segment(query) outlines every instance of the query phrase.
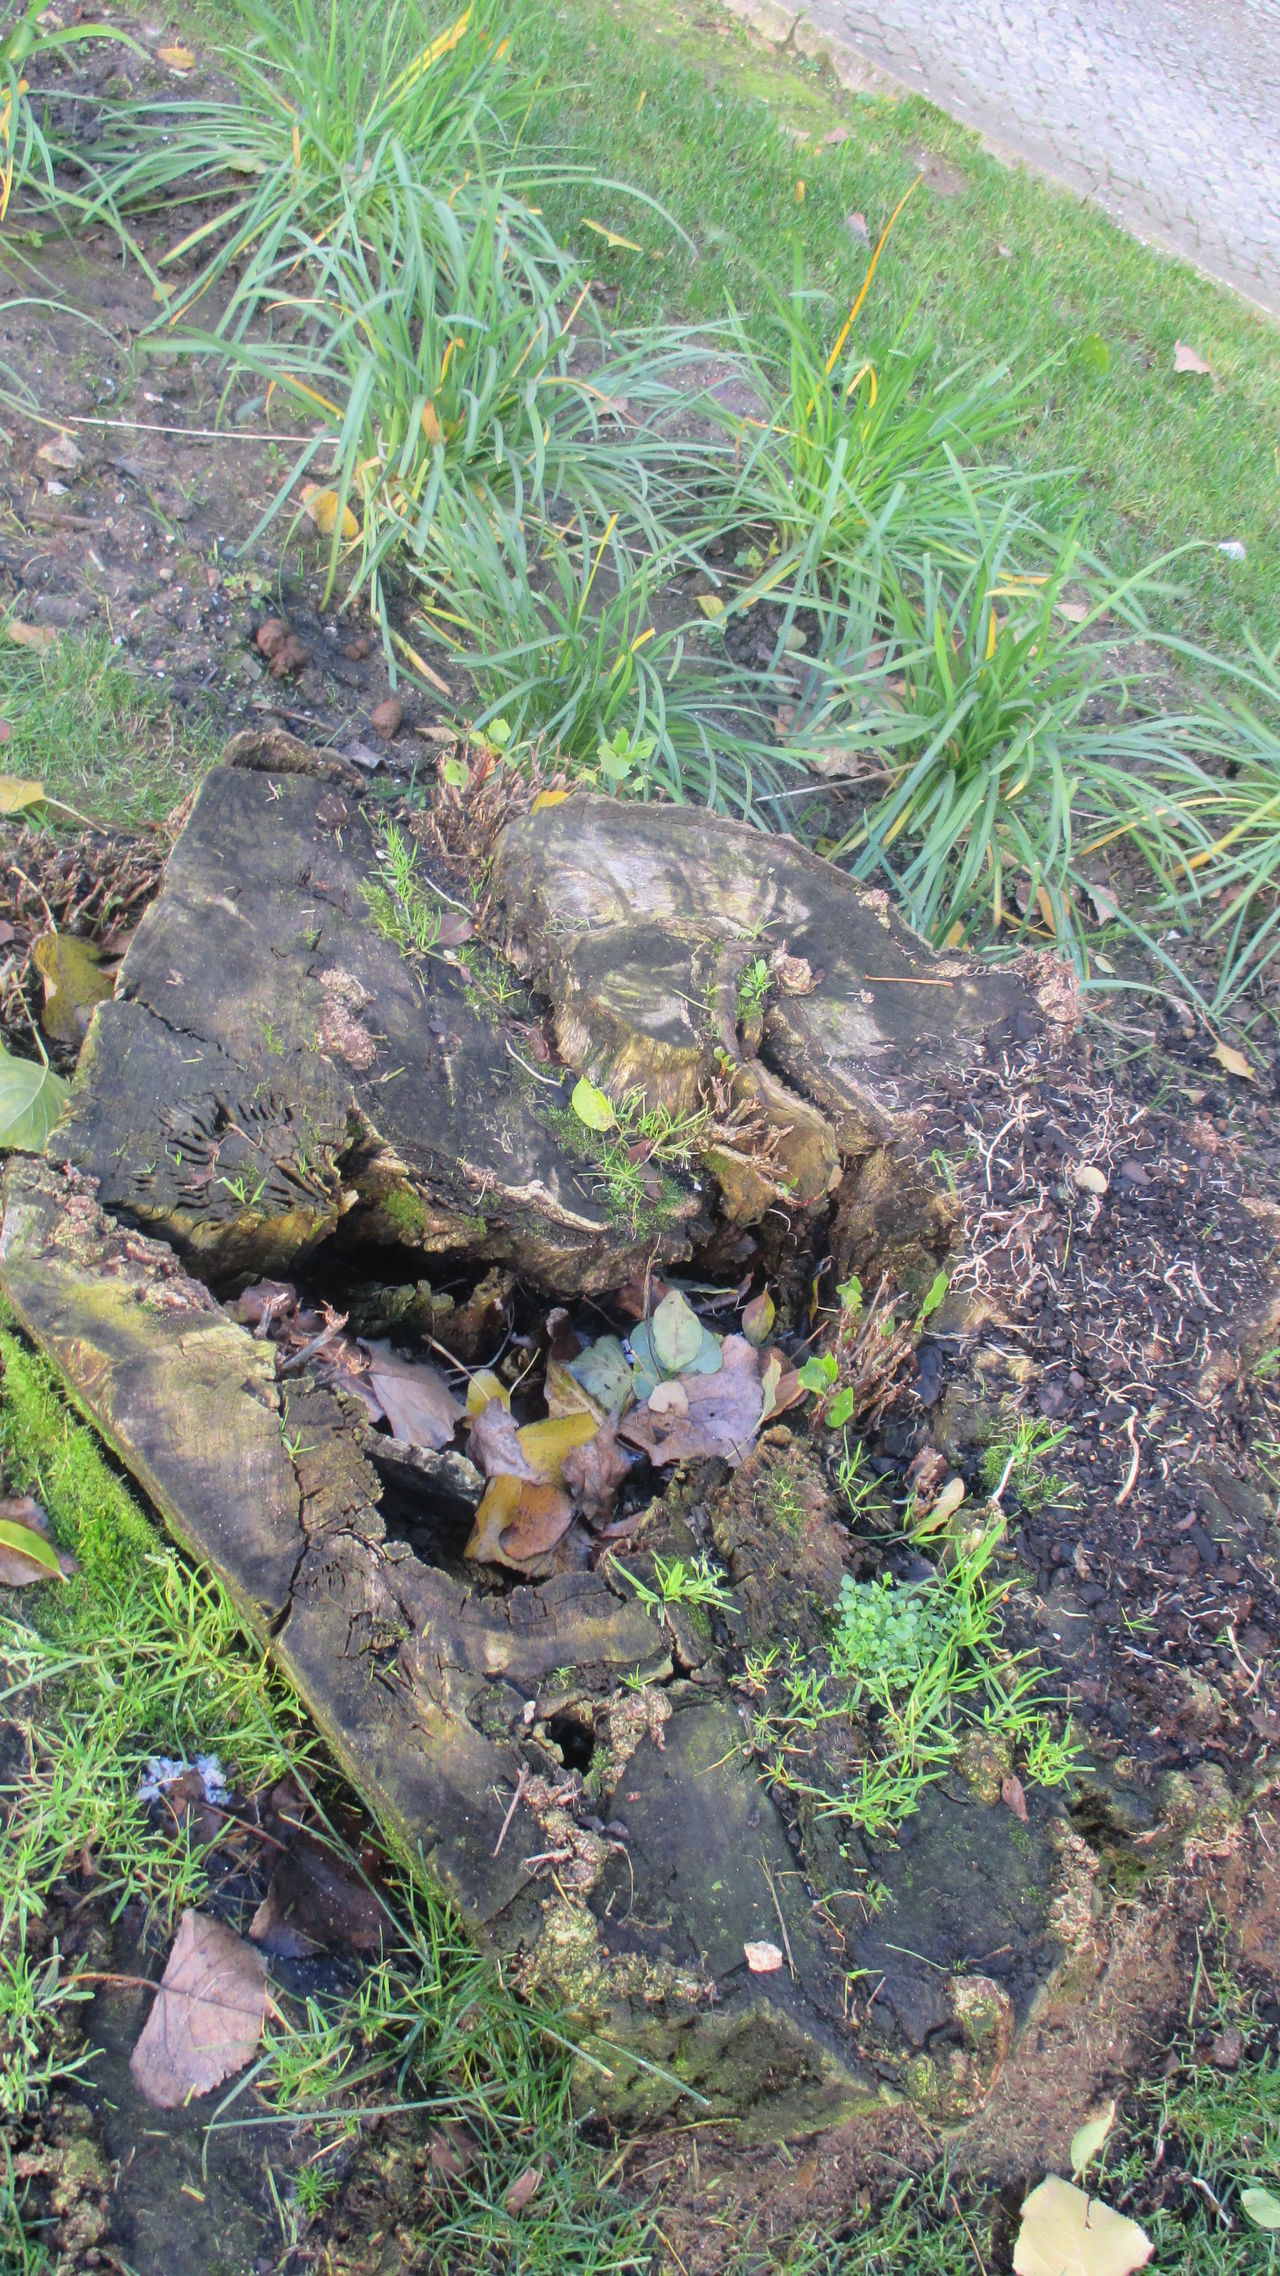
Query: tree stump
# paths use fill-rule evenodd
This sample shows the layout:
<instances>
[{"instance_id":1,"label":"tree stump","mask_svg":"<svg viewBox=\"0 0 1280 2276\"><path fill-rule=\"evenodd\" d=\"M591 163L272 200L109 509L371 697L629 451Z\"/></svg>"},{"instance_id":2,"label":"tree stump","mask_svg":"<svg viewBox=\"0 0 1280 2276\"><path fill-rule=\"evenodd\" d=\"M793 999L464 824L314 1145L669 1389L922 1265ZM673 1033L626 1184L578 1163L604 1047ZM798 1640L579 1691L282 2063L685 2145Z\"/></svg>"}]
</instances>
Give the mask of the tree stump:
<instances>
[{"instance_id":1,"label":"tree stump","mask_svg":"<svg viewBox=\"0 0 1280 2276\"><path fill-rule=\"evenodd\" d=\"M307 776L226 768L209 776L84 1051L58 1161L12 1161L6 1173L0 1280L18 1315L190 1554L213 1568L298 1689L352 1780L522 1985L561 1997L580 2045L583 2095L622 2111L733 2114L747 2139L827 2124L903 2087L930 2031L958 2050L937 2115L980 2097L1052 1957L1048 1899L1057 1874L1048 1825L985 1824L980 1883L952 1902L957 1963L992 1902L1020 1952L1016 1995L937 1960L938 1983L901 1990L894 2049L867 2062L847 2021L847 1970L883 1963L896 1984L893 1935L862 1959L838 1831L820 1814L789 1832L752 1758L740 1650L815 1632L848 1564L849 1535L785 1429L768 1434L729 1483L723 1464L693 1464L654 1508L658 1539L715 1542L739 1605L719 1640L682 1617L653 1618L603 1558L593 1569L477 1586L457 1555L471 1512L423 1478L440 1552L433 1562L390 1535L363 1409L306 1377L278 1380L272 1354L215 1300L257 1273L307 1269L340 1301L343 1276L502 1264L540 1295L599 1293L680 1261L835 1258L905 1279L935 1268L949 1229L939 1182L913 1152L913 1109L937 1068L963 1066L1037 1020L1038 971L996 973L928 954L884 902L801 850L701 814L580 797L548 802L506 827L491 869L498 939L530 998L446 953L408 953L380 917L377 823L352 797ZM712 1100L701 1157L640 1220L618 1219L575 1132L568 1098L582 1073L611 1095L690 1114ZM956 1800L931 1818L922 1890L945 1886ZM526 1048L542 1004L565 1067L537 1066Z\"/></svg>"}]
</instances>

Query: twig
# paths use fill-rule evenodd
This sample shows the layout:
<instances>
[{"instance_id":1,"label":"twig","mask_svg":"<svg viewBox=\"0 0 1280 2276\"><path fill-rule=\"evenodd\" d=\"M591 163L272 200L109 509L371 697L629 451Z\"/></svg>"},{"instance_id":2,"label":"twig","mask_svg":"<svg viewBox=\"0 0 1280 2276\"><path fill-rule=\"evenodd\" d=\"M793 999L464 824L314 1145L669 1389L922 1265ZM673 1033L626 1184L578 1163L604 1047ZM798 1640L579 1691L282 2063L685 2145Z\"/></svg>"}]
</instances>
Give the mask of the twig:
<instances>
[{"instance_id":1,"label":"twig","mask_svg":"<svg viewBox=\"0 0 1280 2276\"><path fill-rule=\"evenodd\" d=\"M778 1919L790 1975L794 1981L797 1973L791 1949L787 1928L768 1863L762 1853L761 1864Z\"/></svg>"},{"instance_id":2,"label":"twig","mask_svg":"<svg viewBox=\"0 0 1280 2276\"><path fill-rule=\"evenodd\" d=\"M492 1854L496 1858L503 1844L527 1782L527 1769L523 1764L519 1771L515 1789Z\"/></svg>"}]
</instances>

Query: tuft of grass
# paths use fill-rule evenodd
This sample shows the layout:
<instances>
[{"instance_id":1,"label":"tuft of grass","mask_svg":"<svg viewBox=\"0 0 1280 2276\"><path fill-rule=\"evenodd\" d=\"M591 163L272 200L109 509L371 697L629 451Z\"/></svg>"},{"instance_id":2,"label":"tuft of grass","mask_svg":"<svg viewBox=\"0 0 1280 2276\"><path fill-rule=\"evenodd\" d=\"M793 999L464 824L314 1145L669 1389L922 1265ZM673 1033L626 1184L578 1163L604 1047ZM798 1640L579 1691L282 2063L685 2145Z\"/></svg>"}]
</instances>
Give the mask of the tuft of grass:
<instances>
[{"instance_id":1,"label":"tuft of grass","mask_svg":"<svg viewBox=\"0 0 1280 2276\"><path fill-rule=\"evenodd\" d=\"M162 691L125 665L105 634L64 635L39 655L0 641L0 707L11 731L4 757L7 771L43 782L51 795L97 819L133 823L162 818L193 786L215 755L217 738L210 724L190 722L166 702Z\"/></svg>"}]
</instances>

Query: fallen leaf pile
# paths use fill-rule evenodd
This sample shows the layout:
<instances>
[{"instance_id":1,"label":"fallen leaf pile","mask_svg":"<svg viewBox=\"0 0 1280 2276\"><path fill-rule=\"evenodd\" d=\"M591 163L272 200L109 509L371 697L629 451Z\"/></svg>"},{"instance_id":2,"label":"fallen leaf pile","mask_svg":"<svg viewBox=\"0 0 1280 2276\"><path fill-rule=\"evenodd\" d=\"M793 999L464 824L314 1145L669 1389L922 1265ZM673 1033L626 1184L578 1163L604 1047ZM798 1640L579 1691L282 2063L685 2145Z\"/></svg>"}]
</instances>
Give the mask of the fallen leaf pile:
<instances>
[{"instance_id":1,"label":"fallen leaf pile","mask_svg":"<svg viewBox=\"0 0 1280 2276\"><path fill-rule=\"evenodd\" d=\"M512 1411L510 1390L490 1368L458 1368L456 1382L465 1375L465 1401L436 1360L402 1353L388 1339L354 1338L345 1316L326 1304L309 1305L289 1281L263 1280L246 1289L234 1304L235 1316L259 1338L271 1338L282 1379L307 1371L321 1384L360 1399L373 1426L430 1455L466 1455L485 1483L465 1553L472 1562L504 1567L534 1580L591 1563L598 1544L631 1532L639 1514L618 1517L618 1494L642 1458L657 1467L714 1458L736 1467L747 1455L762 1424L803 1396L800 1378L768 1340L774 1324L773 1300L763 1291L743 1307L743 1334L720 1335L705 1325L682 1290L657 1283L633 1304L630 1290L619 1291L619 1310L639 1314L628 1338L607 1332L588 1341L575 1331L563 1306L545 1320L545 1340L522 1338L543 1360L541 1384L546 1413L521 1423ZM521 1384L522 1407L532 1394L535 1370L527 1369Z\"/></svg>"}]
</instances>

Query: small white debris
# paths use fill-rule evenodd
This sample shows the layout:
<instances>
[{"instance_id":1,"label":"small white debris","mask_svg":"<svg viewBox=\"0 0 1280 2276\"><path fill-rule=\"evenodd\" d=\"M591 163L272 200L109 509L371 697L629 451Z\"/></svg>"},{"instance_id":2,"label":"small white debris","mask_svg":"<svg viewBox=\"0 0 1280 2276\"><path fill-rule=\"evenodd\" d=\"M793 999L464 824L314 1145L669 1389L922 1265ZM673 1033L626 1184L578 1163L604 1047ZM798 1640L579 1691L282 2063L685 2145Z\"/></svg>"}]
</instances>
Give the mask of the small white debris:
<instances>
[{"instance_id":1,"label":"small white debris","mask_svg":"<svg viewBox=\"0 0 1280 2276\"><path fill-rule=\"evenodd\" d=\"M1087 1164L1080 1164L1073 1167L1071 1174L1073 1181L1079 1190L1092 1195L1103 1196L1108 1190L1109 1182L1104 1172L1095 1165Z\"/></svg>"},{"instance_id":2,"label":"small white debris","mask_svg":"<svg viewBox=\"0 0 1280 2276\"><path fill-rule=\"evenodd\" d=\"M1247 558L1247 550L1245 544L1236 538L1217 542L1217 549L1219 553L1231 560L1238 562L1244 562Z\"/></svg>"},{"instance_id":3,"label":"small white debris","mask_svg":"<svg viewBox=\"0 0 1280 2276\"><path fill-rule=\"evenodd\" d=\"M160 1799L165 1789L183 1777L193 1768L201 1779L207 1802L223 1805L230 1799L225 1774L219 1758L215 1753L197 1756L194 1766L182 1759L150 1757L138 1789L138 1800L152 1802Z\"/></svg>"}]
</instances>

